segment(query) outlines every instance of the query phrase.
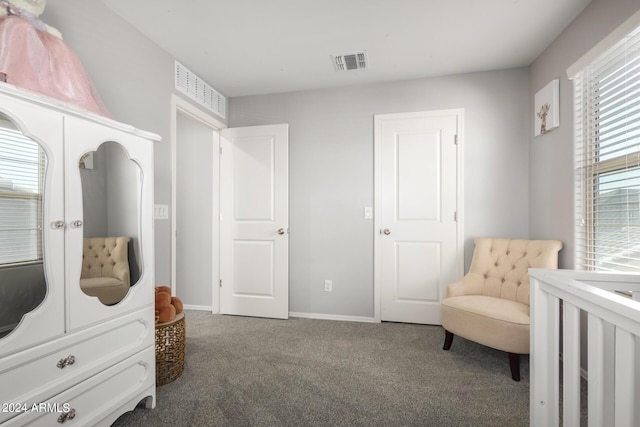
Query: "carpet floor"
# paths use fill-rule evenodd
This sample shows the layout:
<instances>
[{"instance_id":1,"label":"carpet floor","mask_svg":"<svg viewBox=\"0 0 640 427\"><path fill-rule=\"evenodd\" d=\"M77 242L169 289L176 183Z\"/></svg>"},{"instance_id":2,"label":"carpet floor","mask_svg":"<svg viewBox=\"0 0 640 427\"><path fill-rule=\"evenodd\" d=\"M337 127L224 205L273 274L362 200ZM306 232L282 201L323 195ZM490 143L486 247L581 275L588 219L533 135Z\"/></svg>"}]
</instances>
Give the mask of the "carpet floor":
<instances>
[{"instance_id":1,"label":"carpet floor","mask_svg":"<svg viewBox=\"0 0 640 427\"><path fill-rule=\"evenodd\" d=\"M456 336L450 351L443 351L444 331L438 326L392 323L376 324L295 318L279 320L217 315L195 311L186 311L187 337L185 371L176 381L157 388L156 409L149 410L139 405L134 411L122 415L112 426L436 426L519 426L529 425L529 357L521 356L521 382L511 380L507 355Z\"/></svg>"}]
</instances>

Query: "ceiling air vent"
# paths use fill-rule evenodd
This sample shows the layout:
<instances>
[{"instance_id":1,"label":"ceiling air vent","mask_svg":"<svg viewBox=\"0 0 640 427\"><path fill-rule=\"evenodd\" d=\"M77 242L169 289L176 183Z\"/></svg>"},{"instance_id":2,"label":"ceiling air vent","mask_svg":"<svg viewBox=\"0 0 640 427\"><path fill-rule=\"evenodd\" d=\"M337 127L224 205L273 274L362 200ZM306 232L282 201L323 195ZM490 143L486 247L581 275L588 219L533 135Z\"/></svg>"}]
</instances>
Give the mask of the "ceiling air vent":
<instances>
[{"instance_id":1,"label":"ceiling air vent","mask_svg":"<svg viewBox=\"0 0 640 427\"><path fill-rule=\"evenodd\" d=\"M366 52L360 52L349 54L332 55L335 68L337 72L341 72L368 68L368 60Z\"/></svg>"},{"instance_id":2,"label":"ceiling air vent","mask_svg":"<svg viewBox=\"0 0 640 427\"><path fill-rule=\"evenodd\" d=\"M226 98L219 93L204 81L181 64L175 60L175 88L219 116L225 119L226 111Z\"/></svg>"}]
</instances>

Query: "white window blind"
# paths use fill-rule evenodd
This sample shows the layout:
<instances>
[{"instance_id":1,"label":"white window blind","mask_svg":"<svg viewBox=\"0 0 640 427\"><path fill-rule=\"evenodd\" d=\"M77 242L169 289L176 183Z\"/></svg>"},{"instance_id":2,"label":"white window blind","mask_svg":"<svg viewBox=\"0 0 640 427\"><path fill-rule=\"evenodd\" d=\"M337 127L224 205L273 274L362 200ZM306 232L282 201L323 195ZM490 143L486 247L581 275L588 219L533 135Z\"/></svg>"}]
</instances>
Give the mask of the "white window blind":
<instances>
[{"instance_id":1,"label":"white window blind","mask_svg":"<svg viewBox=\"0 0 640 427\"><path fill-rule=\"evenodd\" d=\"M45 167L45 155L39 145L16 130L6 127L7 122L0 120L0 266L10 264L38 261L42 259L42 232L40 224L42 223L42 192Z\"/></svg>"},{"instance_id":2,"label":"white window blind","mask_svg":"<svg viewBox=\"0 0 640 427\"><path fill-rule=\"evenodd\" d=\"M640 27L592 61L574 76L575 109L576 171L575 197L577 222L576 239L576 268L604 271L640 271Z\"/></svg>"}]
</instances>

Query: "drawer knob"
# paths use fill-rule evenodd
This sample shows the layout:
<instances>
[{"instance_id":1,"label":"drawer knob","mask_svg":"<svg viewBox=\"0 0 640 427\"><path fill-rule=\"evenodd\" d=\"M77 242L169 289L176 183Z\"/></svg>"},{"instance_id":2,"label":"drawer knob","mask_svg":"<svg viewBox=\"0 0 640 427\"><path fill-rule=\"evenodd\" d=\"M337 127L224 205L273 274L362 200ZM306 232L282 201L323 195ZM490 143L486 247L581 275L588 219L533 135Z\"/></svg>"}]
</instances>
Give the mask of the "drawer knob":
<instances>
[{"instance_id":1,"label":"drawer knob","mask_svg":"<svg viewBox=\"0 0 640 427\"><path fill-rule=\"evenodd\" d=\"M68 420L73 420L71 419L75 418L76 413L75 409L71 409L67 412L63 413L58 417L57 422L62 424Z\"/></svg>"},{"instance_id":2,"label":"drawer knob","mask_svg":"<svg viewBox=\"0 0 640 427\"><path fill-rule=\"evenodd\" d=\"M76 361L75 356L71 355L68 356L68 357L61 359L60 360L57 364L57 367L61 369L62 369L69 365L73 365L75 362Z\"/></svg>"}]
</instances>

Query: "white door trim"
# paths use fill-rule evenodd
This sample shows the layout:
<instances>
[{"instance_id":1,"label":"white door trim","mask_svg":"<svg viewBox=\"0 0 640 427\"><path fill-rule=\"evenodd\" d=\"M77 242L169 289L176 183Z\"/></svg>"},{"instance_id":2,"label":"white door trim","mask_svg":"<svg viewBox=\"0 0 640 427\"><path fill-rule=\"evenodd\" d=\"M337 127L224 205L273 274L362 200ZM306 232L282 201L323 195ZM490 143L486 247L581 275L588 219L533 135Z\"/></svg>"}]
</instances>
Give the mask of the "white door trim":
<instances>
[{"instance_id":1,"label":"white door trim","mask_svg":"<svg viewBox=\"0 0 640 427\"><path fill-rule=\"evenodd\" d=\"M171 287L175 295L177 276L176 270L177 258L176 250L177 246L176 238L177 186L177 120L178 114L183 114L191 117L218 133L228 126L188 101L172 93L171 102L171 134L170 145L171 167ZM219 300L219 287L215 285L219 279L219 233L219 203L215 202L218 198L213 197L214 205L212 210L213 232L211 240L213 246L212 251L214 258L212 263L214 283L211 306L213 313L219 313L220 309ZM217 170L219 170L219 151L214 149L213 165L218 165ZM219 174L214 174L213 188L220 188L219 181Z\"/></svg>"},{"instance_id":2,"label":"white door trim","mask_svg":"<svg viewBox=\"0 0 640 427\"><path fill-rule=\"evenodd\" d=\"M458 148L456 161L457 175L457 193L456 197L457 211L456 232L457 236L456 247L458 269L457 274L459 280L464 274L464 226L463 185L464 181L463 170L464 124L464 109L448 109L442 110L374 115L374 216L374 322L381 322L381 307L382 303L381 292L381 263L380 236L379 231L382 227L381 218L378 213L382 211L381 190L382 186L381 168L381 119L406 119L421 117L427 114L432 117L457 115L457 144Z\"/></svg>"}]
</instances>

